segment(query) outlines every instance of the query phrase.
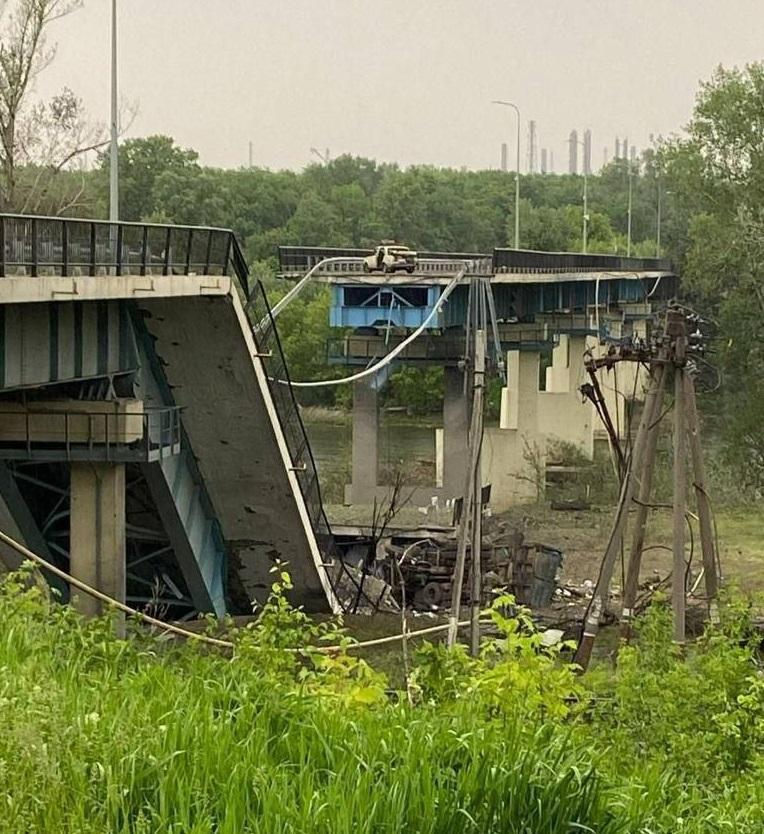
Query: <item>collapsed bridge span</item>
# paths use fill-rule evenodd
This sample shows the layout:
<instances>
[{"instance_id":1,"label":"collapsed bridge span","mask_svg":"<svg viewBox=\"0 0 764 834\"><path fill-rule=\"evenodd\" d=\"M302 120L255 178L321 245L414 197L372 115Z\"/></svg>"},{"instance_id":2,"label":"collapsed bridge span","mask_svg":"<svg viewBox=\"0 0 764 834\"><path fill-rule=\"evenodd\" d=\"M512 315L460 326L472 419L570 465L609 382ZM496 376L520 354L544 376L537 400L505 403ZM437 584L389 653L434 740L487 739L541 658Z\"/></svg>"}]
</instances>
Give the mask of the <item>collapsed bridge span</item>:
<instances>
[{"instance_id":1,"label":"collapsed bridge span","mask_svg":"<svg viewBox=\"0 0 764 834\"><path fill-rule=\"evenodd\" d=\"M0 215L0 524L50 561L120 600L179 620L201 613L246 613L268 593L273 565L284 563L294 578L292 600L311 611L338 610L329 569L333 545L323 509L313 457L291 389L271 381L289 377L262 285L252 281L233 232L222 229ZM0 550L5 565L15 567L15 554Z\"/></svg>"}]
</instances>

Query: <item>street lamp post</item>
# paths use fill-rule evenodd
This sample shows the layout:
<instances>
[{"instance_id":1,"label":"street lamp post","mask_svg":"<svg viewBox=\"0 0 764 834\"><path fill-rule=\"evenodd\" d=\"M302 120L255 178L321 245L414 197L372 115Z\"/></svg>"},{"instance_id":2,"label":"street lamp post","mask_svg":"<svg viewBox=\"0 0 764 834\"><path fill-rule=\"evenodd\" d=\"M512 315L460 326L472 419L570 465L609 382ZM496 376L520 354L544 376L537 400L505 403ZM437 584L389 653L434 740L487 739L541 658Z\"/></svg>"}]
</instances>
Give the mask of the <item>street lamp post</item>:
<instances>
[{"instance_id":1,"label":"street lamp post","mask_svg":"<svg viewBox=\"0 0 764 834\"><path fill-rule=\"evenodd\" d=\"M514 232L514 249L519 249L519 217L520 185L520 144L521 116L519 108L514 103L501 100L495 100L491 103L512 108L516 112L517 122L516 158L515 193Z\"/></svg>"},{"instance_id":2,"label":"street lamp post","mask_svg":"<svg viewBox=\"0 0 764 834\"><path fill-rule=\"evenodd\" d=\"M661 221L662 199L660 169L656 169L657 199L656 224L656 258L661 258Z\"/></svg>"},{"instance_id":3,"label":"street lamp post","mask_svg":"<svg viewBox=\"0 0 764 834\"><path fill-rule=\"evenodd\" d=\"M587 253L588 237L588 223L589 219L588 210L588 194L587 192L588 178L586 166L584 166L584 179L583 202L583 243L582 250L585 255Z\"/></svg>"},{"instance_id":4,"label":"street lamp post","mask_svg":"<svg viewBox=\"0 0 764 834\"><path fill-rule=\"evenodd\" d=\"M632 196L633 190L631 161L627 159L628 187L628 201L627 224L627 257L631 257L632 229Z\"/></svg>"},{"instance_id":5,"label":"street lamp post","mask_svg":"<svg viewBox=\"0 0 764 834\"><path fill-rule=\"evenodd\" d=\"M109 220L116 223L119 217L118 172L118 128L117 77L117 0L112 0L111 35L111 124L110 129L111 133L110 152L110 189Z\"/></svg>"},{"instance_id":6,"label":"street lamp post","mask_svg":"<svg viewBox=\"0 0 764 834\"><path fill-rule=\"evenodd\" d=\"M586 255L588 244L588 224L589 220L588 207L588 171L586 155L584 153L583 162L583 175L584 179L583 198L583 217L582 240L582 252ZM582 140L576 140L577 144L586 149L586 143Z\"/></svg>"}]
</instances>

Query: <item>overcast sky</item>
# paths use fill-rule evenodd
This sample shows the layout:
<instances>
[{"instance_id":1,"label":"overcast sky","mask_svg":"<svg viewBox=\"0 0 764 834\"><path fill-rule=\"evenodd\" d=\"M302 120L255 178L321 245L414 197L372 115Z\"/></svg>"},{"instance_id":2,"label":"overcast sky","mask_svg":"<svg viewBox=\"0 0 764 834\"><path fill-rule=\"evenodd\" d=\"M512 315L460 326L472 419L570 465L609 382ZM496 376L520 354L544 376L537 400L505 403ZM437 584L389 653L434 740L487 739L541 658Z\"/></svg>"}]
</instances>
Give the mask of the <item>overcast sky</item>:
<instances>
[{"instance_id":1,"label":"overcast sky","mask_svg":"<svg viewBox=\"0 0 764 834\"><path fill-rule=\"evenodd\" d=\"M502 140L510 141L510 160L515 159L513 111L489 104L494 97L513 100L523 112L522 148L524 168L528 118L536 121L540 145L553 149L558 173L567 167L566 139L571 129L592 128L593 164L598 168L607 144L611 157L616 134L644 148L650 134L672 134L687 122L700 79L707 79L717 64L736 65L764 58L764 2L760 0L521 0L118 0L120 36L119 61L121 94L140 108L129 135L167 134L199 152L204 163L234 168L247 163L250 140L256 166L300 169L311 160L310 147L392 161L472 168L498 167ZM67 85L80 95L94 118L108 121L110 0L85 0L84 8L50 28L49 40L58 44L57 58L37 84L41 96Z\"/></svg>"}]
</instances>

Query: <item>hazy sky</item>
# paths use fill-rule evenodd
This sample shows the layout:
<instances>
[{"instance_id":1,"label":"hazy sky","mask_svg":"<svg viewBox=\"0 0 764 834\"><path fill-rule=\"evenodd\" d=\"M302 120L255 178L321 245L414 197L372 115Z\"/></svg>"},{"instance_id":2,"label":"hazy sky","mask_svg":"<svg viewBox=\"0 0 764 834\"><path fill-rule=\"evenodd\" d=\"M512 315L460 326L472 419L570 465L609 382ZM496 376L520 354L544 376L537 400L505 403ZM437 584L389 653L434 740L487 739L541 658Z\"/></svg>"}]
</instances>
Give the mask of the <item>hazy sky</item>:
<instances>
[{"instance_id":1,"label":"hazy sky","mask_svg":"<svg viewBox=\"0 0 764 834\"><path fill-rule=\"evenodd\" d=\"M699 81L708 77L717 64L731 65L764 59L764 0L577 0L163 0L118 0L120 35L119 61L121 94L140 107L129 135L170 134L182 145L196 148L207 165L246 165L250 140L256 166L300 168L311 160L310 146L406 164L423 163L473 168L498 167L501 142L516 135L512 111L489 104L494 97L512 100L521 108L523 167L528 118L538 122L539 145L554 149L556 171L567 169L566 140L571 127L593 130L593 165L600 166L606 144L611 155L616 134L644 147L650 133L675 133L688 120ZM94 119L108 121L110 0L85 0L84 8L53 26L48 37L59 44L55 62L38 83L38 92L46 95L67 84L84 99Z\"/></svg>"}]
</instances>

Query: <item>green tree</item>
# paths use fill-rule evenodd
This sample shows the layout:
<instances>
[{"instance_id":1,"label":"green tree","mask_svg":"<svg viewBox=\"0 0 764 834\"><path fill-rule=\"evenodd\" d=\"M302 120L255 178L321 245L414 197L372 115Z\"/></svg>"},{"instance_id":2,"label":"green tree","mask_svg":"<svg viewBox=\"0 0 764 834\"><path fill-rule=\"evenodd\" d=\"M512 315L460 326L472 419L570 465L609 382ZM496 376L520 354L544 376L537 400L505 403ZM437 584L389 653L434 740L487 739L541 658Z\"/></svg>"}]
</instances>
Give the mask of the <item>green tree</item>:
<instances>
[{"instance_id":1,"label":"green tree","mask_svg":"<svg viewBox=\"0 0 764 834\"><path fill-rule=\"evenodd\" d=\"M122 219L135 221L146 220L155 210L156 196L154 192L157 179L166 175L198 169L198 155L194 150L179 148L171 137L159 135L142 138L128 139L119 146L119 212ZM107 151L100 155L101 185L105 203L108 198L108 174L111 154Z\"/></svg>"},{"instance_id":2,"label":"green tree","mask_svg":"<svg viewBox=\"0 0 764 834\"><path fill-rule=\"evenodd\" d=\"M700 89L686 139L675 142L664 149L661 155L680 209L688 219L685 235L674 243L675 253L682 261L684 282L701 309L716 317L719 328L715 361L721 364L726 376L723 394L719 401L728 452L744 480L760 489L764 484L764 377L764 349L761 337L764 314L764 105L764 64L756 63L741 69L719 69Z\"/></svg>"}]
</instances>

